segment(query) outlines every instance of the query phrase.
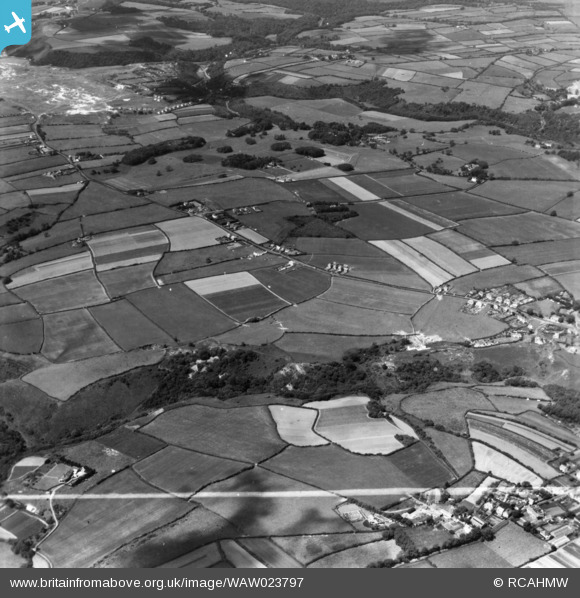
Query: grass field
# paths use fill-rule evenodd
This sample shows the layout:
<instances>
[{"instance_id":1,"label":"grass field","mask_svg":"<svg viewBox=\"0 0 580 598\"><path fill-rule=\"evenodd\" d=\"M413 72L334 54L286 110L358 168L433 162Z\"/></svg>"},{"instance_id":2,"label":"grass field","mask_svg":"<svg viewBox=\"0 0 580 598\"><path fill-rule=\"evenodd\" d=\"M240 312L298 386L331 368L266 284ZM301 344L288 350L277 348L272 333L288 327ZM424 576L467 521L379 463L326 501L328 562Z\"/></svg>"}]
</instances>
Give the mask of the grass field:
<instances>
[{"instance_id":1,"label":"grass field","mask_svg":"<svg viewBox=\"0 0 580 598\"><path fill-rule=\"evenodd\" d=\"M85 234L96 234L131 227L135 227L163 221L170 220L175 218L175 211L153 204L120 210L103 214L99 214L88 216L82 220Z\"/></svg>"},{"instance_id":2,"label":"grass field","mask_svg":"<svg viewBox=\"0 0 580 598\"><path fill-rule=\"evenodd\" d=\"M225 540L220 543L223 552L228 562L232 564L234 568L248 569L257 568L266 568L266 566L238 543L233 540Z\"/></svg>"},{"instance_id":3,"label":"grass field","mask_svg":"<svg viewBox=\"0 0 580 598\"><path fill-rule=\"evenodd\" d=\"M375 562L396 558L400 555L401 550L394 540L382 540L370 543L340 551L315 561L309 565L309 568L364 568Z\"/></svg>"},{"instance_id":4,"label":"grass field","mask_svg":"<svg viewBox=\"0 0 580 598\"><path fill-rule=\"evenodd\" d=\"M532 212L523 214L498 217L480 218L465 221L459 226L458 231L490 246L508 245L513 242L522 243L535 243L539 241L550 241L576 238L580 237L580 223L569 221Z\"/></svg>"},{"instance_id":5,"label":"grass field","mask_svg":"<svg viewBox=\"0 0 580 598\"><path fill-rule=\"evenodd\" d=\"M488 546L500 557L506 560L513 567L520 567L524 564L541 556L551 551L552 549L549 543L527 533L519 526L510 521L507 525L497 532L495 539L488 543Z\"/></svg>"},{"instance_id":6,"label":"grass field","mask_svg":"<svg viewBox=\"0 0 580 598\"><path fill-rule=\"evenodd\" d=\"M17 323L36 318L37 314L30 304L24 303L17 303L9 305L0 308L0 325L3 324Z\"/></svg>"},{"instance_id":7,"label":"grass field","mask_svg":"<svg viewBox=\"0 0 580 598\"><path fill-rule=\"evenodd\" d=\"M269 539L263 538L249 538L239 540L239 544L251 554L255 556L269 568L300 568L303 566Z\"/></svg>"},{"instance_id":8,"label":"grass field","mask_svg":"<svg viewBox=\"0 0 580 598\"><path fill-rule=\"evenodd\" d=\"M324 183L324 180L304 180L285 183L285 188L293 193L301 199L307 202L326 202L333 203L342 201L342 197L337 190L332 188Z\"/></svg>"},{"instance_id":9,"label":"grass field","mask_svg":"<svg viewBox=\"0 0 580 598\"><path fill-rule=\"evenodd\" d=\"M220 562L223 558L218 548L217 543L211 543L184 555L168 561L158 567L160 568L183 569L209 568Z\"/></svg>"},{"instance_id":10,"label":"grass field","mask_svg":"<svg viewBox=\"0 0 580 598\"><path fill-rule=\"evenodd\" d=\"M392 336L349 336L334 334L286 333L283 337L275 342L276 346L293 356L298 361L311 362L326 362L339 361L347 350L370 347L374 343L380 344L392 340Z\"/></svg>"},{"instance_id":11,"label":"grass field","mask_svg":"<svg viewBox=\"0 0 580 598\"><path fill-rule=\"evenodd\" d=\"M525 412L518 418L522 423L526 423L543 432L556 438L559 438L569 443L580 446L580 442L575 434L570 430L560 425L547 417L537 413L531 412Z\"/></svg>"},{"instance_id":12,"label":"grass field","mask_svg":"<svg viewBox=\"0 0 580 598\"><path fill-rule=\"evenodd\" d=\"M68 400L81 389L99 380L123 373L142 366L156 364L163 358L164 350L135 351L128 353L118 353L85 359L74 363L56 364L37 369L23 377L23 380L41 390L47 394L62 401Z\"/></svg>"},{"instance_id":13,"label":"grass field","mask_svg":"<svg viewBox=\"0 0 580 598\"><path fill-rule=\"evenodd\" d=\"M332 510L342 501L339 497L324 493L319 496L310 496L300 493L316 491L314 487L287 477L257 467L224 481L209 486L203 493L208 495L194 496L193 499L228 520L244 534L259 536L345 532L351 530L350 526ZM246 497L243 492L251 492Z\"/></svg>"},{"instance_id":14,"label":"grass field","mask_svg":"<svg viewBox=\"0 0 580 598\"><path fill-rule=\"evenodd\" d=\"M153 271L155 267L155 262L148 262L150 263L139 264L131 266L116 268L112 270L105 270L98 273L98 277L111 298L123 297L134 292L155 286L155 281L153 277Z\"/></svg>"},{"instance_id":15,"label":"grass field","mask_svg":"<svg viewBox=\"0 0 580 598\"><path fill-rule=\"evenodd\" d=\"M43 329L43 322L40 318L36 318L23 321L6 324L0 324L0 350L5 351L9 353L24 354L38 353L42 346L44 338Z\"/></svg>"},{"instance_id":16,"label":"grass field","mask_svg":"<svg viewBox=\"0 0 580 598\"><path fill-rule=\"evenodd\" d=\"M428 428L426 431L436 447L442 452L446 460L460 477L468 473L473 467L473 460L471 454L469 442L465 439L445 432L439 431L433 428Z\"/></svg>"},{"instance_id":17,"label":"grass field","mask_svg":"<svg viewBox=\"0 0 580 598\"><path fill-rule=\"evenodd\" d=\"M263 466L268 469L329 491L351 490L352 497L378 507L395 503L412 488L429 488L440 485L450 478L450 474L420 442L389 456L369 456L355 455L335 446L298 448L290 447L280 454L268 460Z\"/></svg>"},{"instance_id":18,"label":"grass field","mask_svg":"<svg viewBox=\"0 0 580 598\"><path fill-rule=\"evenodd\" d=\"M464 299L448 296L434 298L419 310L412 319L415 329L427 335L435 335L445 340L452 341L462 341L492 336L506 329L508 325L493 318L488 317L481 312L474 315L463 313L460 309L465 303Z\"/></svg>"},{"instance_id":19,"label":"grass field","mask_svg":"<svg viewBox=\"0 0 580 598\"><path fill-rule=\"evenodd\" d=\"M212 483L231 477L248 466L242 463L187 450L173 446L168 446L136 464L134 468L140 477L152 485L169 493L192 494Z\"/></svg>"},{"instance_id":20,"label":"grass field","mask_svg":"<svg viewBox=\"0 0 580 598\"><path fill-rule=\"evenodd\" d=\"M29 537L39 533L47 526L38 519L30 515L25 511L16 511L11 515L2 521L1 527L8 532L15 535L18 540L29 538Z\"/></svg>"},{"instance_id":21,"label":"grass field","mask_svg":"<svg viewBox=\"0 0 580 598\"><path fill-rule=\"evenodd\" d=\"M487 543L476 543L471 545L463 546L434 556L427 559L437 568L494 568L498 569L503 568L512 568L509 562L499 556L489 547Z\"/></svg>"},{"instance_id":22,"label":"grass field","mask_svg":"<svg viewBox=\"0 0 580 598\"><path fill-rule=\"evenodd\" d=\"M38 264L25 269L12 276L12 283L8 284L8 288L14 288L43 281L52 278L78 272L92 268L92 261L90 252L86 251L78 254Z\"/></svg>"},{"instance_id":23,"label":"grass field","mask_svg":"<svg viewBox=\"0 0 580 598\"><path fill-rule=\"evenodd\" d=\"M377 239L398 239L424 235L432 232L432 228L426 226L400 213L396 212L376 203L356 205L358 216L339 223L342 228L353 233L359 238L364 240Z\"/></svg>"},{"instance_id":24,"label":"grass field","mask_svg":"<svg viewBox=\"0 0 580 598\"><path fill-rule=\"evenodd\" d=\"M49 360L57 362L66 362L109 354L120 350L98 325L87 310L80 309L45 315L43 319L44 323L45 340L41 351Z\"/></svg>"},{"instance_id":25,"label":"grass field","mask_svg":"<svg viewBox=\"0 0 580 598\"><path fill-rule=\"evenodd\" d=\"M201 218L194 217L176 219L174 220L168 220L157 225L165 234L169 238L171 251L181 251L219 244L216 238L225 235L224 231L217 226Z\"/></svg>"},{"instance_id":26,"label":"grass field","mask_svg":"<svg viewBox=\"0 0 580 598\"><path fill-rule=\"evenodd\" d=\"M493 406L483 394L467 388L450 388L450 389L424 393L410 396L402 401L401 406L404 411L420 419L428 419L456 433L467 432L467 426L465 422L465 414L472 410L493 410Z\"/></svg>"},{"instance_id":27,"label":"grass field","mask_svg":"<svg viewBox=\"0 0 580 598\"><path fill-rule=\"evenodd\" d=\"M195 405L172 410L161 415L142 429L143 432L180 447L220 457L253 463L275 454L285 446L276 433L276 429L269 412L266 407L253 407L227 410Z\"/></svg>"},{"instance_id":28,"label":"grass field","mask_svg":"<svg viewBox=\"0 0 580 598\"><path fill-rule=\"evenodd\" d=\"M563 290L562 286L554 279L548 276L518 283L514 286L528 295L537 299L541 299L553 293L558 293Z\"/></svg>"},{"instance_id":29,"label":"grass field","mask_svg":"<svg viewBox=\"0 0 580 598\"><path fill-rule=\"evenodd\" d=\"M309 535L278 537L273 537L272 541L278 545L286 552L305 565L324 556L357 546L366 544L382 539L382 534L369 532L367 533L351 533Z\"/></svg>"},{"instance_id":30,"label":"grass field","mask_svg":"<svg viewBox=\"0 0 580 598\"><path fill-rule=\"evenodd\" d=\"M123 299L92 308L90 312L97 322L107 333L115 343L125 351L155 344L159 345L172 344L173 340L168 334L148 319L127 300Z\"/></svg>"},{"instance_id":31,"label":"grass field","mask_svg":"<svg viewBox=\"0 0 580 598\"><path fill-rule=\"evenodd\" d=\"M297 226L287 219L293 216L310 216L311 212L304 203L293 201L278 201L261 205L259 213L253 213L246 215L239 215L238 218L244 225L259 232L260 234L276 243L282 243L291 233Z\"/></svg>"},{"instance_id":32,"label":"grass field","mask_svg":"<svg viewBox=\"0 0 580 598\"><path fill-rule=\"evenodd\" d=\"M334 277L330 289L319 298L332 302L370 309L412 315L431 298L429 294L422 293L358 281L347 278Z\"/></svg>"},{"instance_id":33,"label":"grass field","mask_svg":"<svg viewBox=\"0 0 580 598\"><path fill-rule=\"evenodd\" d=\"M135 498L110 501L104 498L77 501L57 529L42 546L42 553L47 555L55 566L82 567L89 567L122 545L136 537L145 534L186 514L193 507L185 501L163 497L157 498L138 498L139 494L150 495L152 490L150 486L141 481L132 471L125 470L109 478L97 486L95 490L103 494L134 494Z\"/></svg>"},{"instance_id":34,"label":"grass field","mask_svg":"<svg viewBox=\"0 0 580 598\"><path fill-rule=\"evenodd\" d=\"M93 270L87 270L47 280L17 288L16 294L33 305L39 313L48 313L67 310L105 303L109 301L107 294L97 278Z\"/></svg>"},{"instance_id":35,"label":"grass field","mask_svg":"<svg viewBox=\"0 0 580 598\"><path fill-rule=\"evenodd\" d=\"M122 193L109 187L105 187L94 182L90 182L82 191L74 204L64 212L62 219L67 220L80 217L85 217L90 215L115 211L144 205L150 203L146 200L139 197Z\"/></svg>"},{"instance_id":36,"label":"grass field","mask_svg":"<svg viewBox=\"0 0 580 598\"><path fill-rule=\"evenodd\" d=\"M503 246L496 249L500 254L511 260L517 259L518 263L536 265L540 265L574 259L580 254L580 239L573 238L554 241L548 241L517 246Z\"/></svg>"},{"instance_id":37,"label":"grass field","mask_svg":"<svg viewBox=\"0 0 580 598\"><path fill-rule=\"evenodd\" d=\"M542 478L512 459L492 448L474 440L472 444L475 461L475 467L480 471L489 473L494 476L508 481L514 483L520 483L527 481L535 487L540 487L543 483Z\"/></svg>"},{"instance_id":38,"label":"grass field","mask_svg":"<svg viewBox=\"0 0 580 598\"><path fill-rule=\"evenodd\" d=\"M381 249L386 253L412 269L422 278L426 281L433 287L438 287L452 279L453 275L443 269L410 246L398 240L381 240L379 241L373 241L373 245Z\"/></svg>"},{"instance_id":39,"label":"grass field","mask_svg":"<svg viewBox=\"0 0 580 598\"><path fill-rule=\"evenodd\" d=\"M271 405L268 407L276 425L277 433L283 441L291 445L298 446L316 446L328 444L328 441L314 432L313 427L317 418L316 411L298 407L275 405Z\"/></svg>"},{"instance_id":40,"label":"grass field","mask_svg":"<svg viewBox=\"0 0 580 598\"><path fill-rule=\"evenodd\" d=\"M462 277L455 280L451 283L452 288L455 292L463 294L473 289L485 289L489 288L500 287L506 284L514 284L523 281L542 276L542 272L536 268L526 265L521 265L512 264L490 269Z\"/></svg>"},{"instance_id":41,"label":"grass field","mask_svg":"<svg viewBox=\"0 0 580 598\"><path fill-rule=\"evenodd\" d=\"M283 271L279 271L274 267L258 269L252 272L253 276L274 293L289 302L294 303L299 303L315 297L326 291L331 283L331 277L314 269L299 267L287 269Z\"/></svg>"},{"instance_id":42,"label":"grass field","mask_svg":"<svg viewBox=\"0 0 580 598\"><path fill-rule=\"evenodd\" d=\"M127 296L128 300L149 319L173 338L181 342L198 340L224 332L234 327L234 322L218 311L182 284L142 290Z\"/></svg>"},{"instance_id":43,"label":"grass field","mask_svg":"<svg viewBox=\"0 0 580 598\"><path fill-rule=\"evenodd\" d=\"M383 311L381 317L377 319L377 311L368 309L334 303L320 299L313 299L298 306L293 306L288 308L276 315L276 320L291 332L322 333L333 333L337 331L337 322L341 322L340 332L345 335L377 335L404 334L411 332L410 319L406 316Z\"/></svg>"},{"instance_id":44,"label":"grass field","mask_svg":"<svg viewBox=\"0 0 580 598\"><path fill-rule=\"evenodd\" d=\"M541 269L546 272L575 297L580 297L580 279L579 275L580 271L580 260L573 260L571 261L544 265Z\"/></svg>"},{"instance_id":45,"label":"grass field","mask_svg":"<svg viewBox=\"0 0 580 598\"><path fill-rule=\"evenodd\" d=\"M122 426L109 434L98 437L98 442L106 447L119 452L135 460L141 460L165 447L164 443L154 438Z\"/></svg>"}]
</instances>

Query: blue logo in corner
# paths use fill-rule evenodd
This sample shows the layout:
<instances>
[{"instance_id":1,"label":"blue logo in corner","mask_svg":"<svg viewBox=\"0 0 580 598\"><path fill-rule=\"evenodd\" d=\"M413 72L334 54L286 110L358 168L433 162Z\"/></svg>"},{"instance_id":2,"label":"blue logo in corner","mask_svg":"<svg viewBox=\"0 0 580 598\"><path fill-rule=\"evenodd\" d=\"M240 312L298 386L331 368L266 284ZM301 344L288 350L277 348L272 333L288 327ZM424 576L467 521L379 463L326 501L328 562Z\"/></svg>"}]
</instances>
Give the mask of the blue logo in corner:
<instances>
[{"instance_id":1,"label":"blue logo in corner","mask_svg":"<svg viewBox=\"0 0 580 598\"><path fill-rule=\"evenodd\" d=\"M31 0L0 0L0 51L9 46L27 44L31 38L32 23L31 12Z\"/></svg>"}]
</instances>

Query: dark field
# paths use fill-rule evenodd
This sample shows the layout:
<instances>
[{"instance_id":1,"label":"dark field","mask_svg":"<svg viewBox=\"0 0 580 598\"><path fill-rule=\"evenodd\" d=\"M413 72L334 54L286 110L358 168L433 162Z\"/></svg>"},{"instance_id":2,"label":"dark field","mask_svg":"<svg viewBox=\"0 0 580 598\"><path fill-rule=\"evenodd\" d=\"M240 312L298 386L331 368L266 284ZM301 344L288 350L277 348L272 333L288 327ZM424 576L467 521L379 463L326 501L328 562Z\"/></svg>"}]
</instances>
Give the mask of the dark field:
<instances>
[{"instance_id":1,"label":"dark field","mask_svg":"<svg viewBox=\"0 0 580 598\"><path fill-rule=\"evenodd\" d=\"M231 317L241 322L255 317L262 318L288 305L287 303L278 298L261 285L250 286L208 295L205 298L222 311Z\"/></svg>"},{"instance_id":2,"label":"dark field","mask_svg":"<svg viewBox=\"0 0 580 598\"><path fill-rule=\"evenodd\" d=\"M253 275L264 285L277 295L292 303L299 303L319 295L328 289L330 285L330 276L313 269L302 267L297 267L283 271L279 271L275 268L264 268L253 271Z\"/></svg>"},{"instance_id":3,"label":"dark field","mask_svg":"<svg viewBox=\"0 0 580 598\"><path fill-rule=\"evenodd\" d=\"M137 460L143 459L167 446L161 441L152 437L124 427L119 427L113 432L104 436L99 437L97 441L105 446L111 448Z\"/></svg>"}]
</instances>

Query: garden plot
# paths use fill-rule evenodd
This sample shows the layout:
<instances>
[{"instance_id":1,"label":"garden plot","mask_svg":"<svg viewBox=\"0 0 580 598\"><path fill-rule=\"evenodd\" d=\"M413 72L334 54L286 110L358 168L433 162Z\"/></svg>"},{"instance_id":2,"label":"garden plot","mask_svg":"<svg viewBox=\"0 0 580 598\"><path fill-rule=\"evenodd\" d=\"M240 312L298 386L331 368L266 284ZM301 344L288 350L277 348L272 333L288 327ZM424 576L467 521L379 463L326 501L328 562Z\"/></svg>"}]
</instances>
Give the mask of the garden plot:
<instances>
[{"instance_id":1,"label":"garden plot","mask_svg":"<svg viewBox=\"0 0 580 598\"><path fill-rule=\"evenodd\" d=\"M406 265L434 287L438 287L454 278L454 276L441 268L436 264L412 248L401 241L395 240L385 240L383 241L371 241L372 244Z\"/></svg>"},{"instance_id":2,"label":"garden plot","mask_svg":"<svg viewBox=\"0 0 580 598\"><path fill-rule=\"evenodd\" d=\"M219 244L218 237L223 237L226 233L219 227L199 217L190 217L179 219L166 221L156 225L168 236L170 243L170 251L180 251L194 249Z\"/></svg>"},{"instance_id":3,"label":"garden plot","mask_svg":"<svg viewBox=\"0 0 580 598\"><path fill-rule=\"evenodd\" d=\"M93 265L90 252L86 251L76 255L68 256L55 260L49 261L26 268L11 276L12 282L6 285L9 288L14 288L43 281L49 279L86 270L91 269Z\"/></svg>"},{"instance_id":4,"label":"garden plot","mask_svg":"<svg viewBox=\"0 0 580 598\"><path fill-rule=\"evenodd\" d=\"M328 441L315 433L313 429L317 416L315 411L298 407L275 405L271 405L268 407L276 425L277 431L282 440L294 446L316 446L328 444Z\"/></svg>"},{"instance_id":5,"label":"garden plot","mask_svg":"<svg viewBox=\"0 0 580 598\"><path fill-rule=\"evenodd\" d=\"M168 241L164 234L156 228L151 226L145 226L132 229L97 235L87 242L94 256L97 271L109 270L116 268L155 261L159 260L168 247Z\"/></svg>"}]
</instances>

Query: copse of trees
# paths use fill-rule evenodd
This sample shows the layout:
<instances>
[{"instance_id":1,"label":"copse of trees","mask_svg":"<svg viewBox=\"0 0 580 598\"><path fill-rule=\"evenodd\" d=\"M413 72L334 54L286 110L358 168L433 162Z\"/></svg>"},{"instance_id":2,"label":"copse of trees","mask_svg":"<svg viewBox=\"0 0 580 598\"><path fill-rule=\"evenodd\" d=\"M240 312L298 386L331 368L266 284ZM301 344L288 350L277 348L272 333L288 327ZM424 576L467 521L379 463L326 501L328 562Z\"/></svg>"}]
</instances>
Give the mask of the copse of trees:
<instances>
[{"instance_id":1,"label":"copse of trees","mask_svg":"<svg viewBox=\"0 0 580 598\"><path fill-rule=\"evenodd\" d=\"M188 136L188 137L176 140L170 140L137 148L126 153L121 162L127 165L138 165L143 163L152 158L174 152L192 149L196 149L204 146L206 142L202 137Z\"/></svg>"},{"instance_id":2,"label":"copse of trees","mask_svg":"<svg viewBox=\"0 0 580 598\"><path fill-rule=\"evenodd\" d=\"M274 142L269 148L273 151L284 151L289 150L291 149L291 145L289 142L285 141Z\"/></svg>"},{"instance_id":3,"label":"copse of trees","mask_svg":"<svg viewBox=\"0 0 580 598\"><path fill-rule=\"evenodd\" d=\"M575 389L567 388L557 385L548 385L542 388L553 401L547 404L541 403L538 407L546 414L551 415L559 419L573 423L580 424L580 391Z\"/></svg>"},{"instance_id":4,"label":"copse of trees","mask_svg":"<svg viewBox=\"0 0 580 598\"><path fill-rule=\"evenodd\" d=\"M352 123L344 124L345 123L316 121L308 135L310 139L337 146L346 145L354 146L359 144L364 138L370 135L382 134L396 130L391 127L385 126L378 123L369 123L362 126L356 125Z\"/></svg>"},{"instance_id":5,"label":"copse of trees","mask_svg":"<svg viewBox=\"0 0 580 598\"><path fill-rule=\"evenodd\" d=\"M296 154L313 158L319 158L325 156L325 152L322 148L318 147L310 146L301 146L294 149Z\"/></svg>"},{"instance_id":6,"label":"copse of trees","mask_svg":"<svg viewBox=\"0 0 580 598\"><path fill-rule=\"evenodd\" d=\"M236 153L238 154L233 154L223 159L221 163L223 167L230 167L248 170L255 170L266 166L272 163L280 163L279 159L274 157L260 157L243 153Z\"/></svg>"}]
</instances>

